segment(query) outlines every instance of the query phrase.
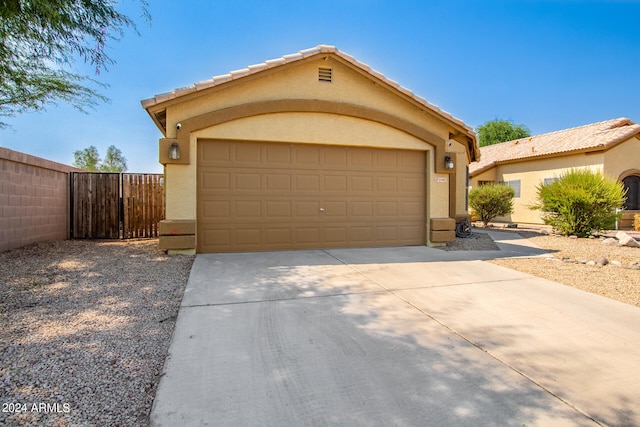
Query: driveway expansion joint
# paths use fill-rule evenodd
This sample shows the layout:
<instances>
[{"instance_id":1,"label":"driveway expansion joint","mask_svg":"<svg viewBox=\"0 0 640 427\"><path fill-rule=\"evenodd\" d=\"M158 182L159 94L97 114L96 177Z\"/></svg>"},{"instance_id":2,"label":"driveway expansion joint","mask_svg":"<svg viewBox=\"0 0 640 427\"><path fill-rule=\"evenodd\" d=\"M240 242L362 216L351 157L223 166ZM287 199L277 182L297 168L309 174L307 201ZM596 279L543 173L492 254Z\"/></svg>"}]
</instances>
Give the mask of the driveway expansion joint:
<instances>
[{"instance_id":1,"label":"driveway expansion joint","mask_svg":"<svg viewBox=\"0 0 640 427\"><path fill-rule=\"evenodd\" d=\"M301 296L253 300L221 302L217 303L197 304L181 305L180 308L197 308L210 307L225 306L238 305L255 304L271 302L276 302L300 300L309 299L330 298L344 296L355 295L378 294L384 293L384 291L363 291L359 292L348 292L331 294L319 295Z\"/></svg>"}]
</instances>

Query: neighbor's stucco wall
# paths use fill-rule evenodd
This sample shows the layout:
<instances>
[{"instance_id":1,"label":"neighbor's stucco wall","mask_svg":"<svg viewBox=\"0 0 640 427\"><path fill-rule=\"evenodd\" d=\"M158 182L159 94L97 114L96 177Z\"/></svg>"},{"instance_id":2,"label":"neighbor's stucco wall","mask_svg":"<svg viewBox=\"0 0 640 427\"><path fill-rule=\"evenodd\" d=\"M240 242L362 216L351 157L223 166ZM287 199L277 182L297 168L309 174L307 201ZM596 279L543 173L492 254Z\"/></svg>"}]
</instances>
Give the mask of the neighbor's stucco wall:
<instances>
[{"instance_id":1,"label":"neighbor's stucco wall","mask_svg":"<svg viewBox=\"0 0 640 427\"><path fill-rule=\"evenodd\" d=\"M604 153L604 174L619 180L622 174L628 171L636 171L640 170L640 138L636 137L627 140L613 147Z\"/></svg>"},{"instance_id":2,"label":"neighbor's stucco wall","mask_svg":"<svg viewBox=\"0 0 640 427\"><path fill-rule=\"evenodd\" d=\"M451 129L446 123L391 92L331 57L327 61L319 59L274 73L267 72L230 83L225 89L176 104L167 106L167 138L176 137L176 124L183 120L224 108L261 101L285 99L318 99L364 106L375 109L418 124L443 140L447 140ZM203 138L267 141L286 141L294 143L308 143L414 149L429 152L434 147L400 130L382 124L378 122L333 114L289 112L255 116L234 120L194 132L190 136L191 163L187 165L166 165L166 217L170 219L196 219L197 139ZM431 154L428 177L430 190L427 195L429 210L427 217L449 217L449 175L442 174L437 183L433 163L436 159ZM463 212L465 204L465 169L467 162L466 148L455 141L450 151L463 154L456 156L456 182L461 185L456 196L457 210ZM333 83L318 82L318 67L332 67Z\"/></svg>"},{"instance_id":3,"label":"neighbor's stucco wall","mask_svg":"<svg viewBox=\"0 0 640 427\"><path fill-rule=\"evenodd\" d=\"M496 221L505 222L536 224L543 224L540 212L535 210L531 210L530 206L535 205L537 198L537 186L548 178L556 178L573 168L586 168L603 173L603 166L604 156L603 152L590 154L582 154L526 161L499 165L476 176L471 180L471 187L474 188L478 186L479 181L491 181L496 182L505 181L520 180L520 197L514 198L514 211L511 215L496 218Z\"/></svg>"}]
</instances>

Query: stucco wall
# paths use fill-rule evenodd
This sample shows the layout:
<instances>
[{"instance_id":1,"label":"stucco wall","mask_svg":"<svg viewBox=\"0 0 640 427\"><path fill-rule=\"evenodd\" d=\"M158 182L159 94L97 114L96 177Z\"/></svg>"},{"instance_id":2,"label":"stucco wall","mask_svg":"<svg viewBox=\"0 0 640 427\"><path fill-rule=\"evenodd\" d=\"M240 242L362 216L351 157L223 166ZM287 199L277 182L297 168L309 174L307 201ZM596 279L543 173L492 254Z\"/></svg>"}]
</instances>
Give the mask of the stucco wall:
<instances>
[{"instance_id":1,"label":"stucco wall","mask_svg":"<svg viewBox=\"0 0 640 427\"><path fill-rule=\"evenodd\" d=\"M607 175L616 179L620 179L623 174L628 171L640 171L640 138L634 137L615 146L604 153L604 173Z\"/></svg>"},{"instance_id":2,"label":"stucco wall","mask_svg":"<svg viewBox=\"0 0 640 427\"><path fill-rule=\"evenodd\" d=\"M372 108L415 123L428 130L443 141L449 139L450 125L421 110L410 101L389 91L330 56L328 60L318 59L276 72L266 72L231 83L225 88L207 95L195 97L167 107L167 138L176 137L176 124L189 118L232 106L283 99L302 99L332 101ZM193 132L190 136L191 163L187 165L167 165L165 169L167 202L166 213L169 219L196 219L196 182L197 160L195 155L198 138L267 141L286 141L294 143L304 143L365 146L387 148L404 148L432 152L433 146L398 129L374 121L326 113L289 112L258 115L234 120ZM433 154L428 157L428 204L430 208L427 217L449 217L449 175L443 174L437 183L433 172L435 159ZM457 209L461 214L465 205L464 181L467 161L466 149L462 144L454 143L450 150L465 154L457 156L457 166L456 183L462 183L456 197ZM318 67L332 67L333 81L329 83L318 81Z\"/></svg>"},{"instance_id":3,"label":"stucco wall","mask_svg":"<svg viewBox=\"0 0 640 427\"><path fill-rule=\"evenodd\" d=\"M327 60L317 59L281 70L276 69L254 75L231 83L222 90L181 102L167 107L167 137L173 137L175 133L175 125L181 120L228 107L262 101L285 99L316 99L361 105L417 122L422 123L432 131L440 134L443 139L448 139L448 127L441 121L432 115L412 106L410 102L405 102L385 88L364 77L358 72L346 66L332 56ZM332 67L332 83L318 81L318 67Z\"/></svg>"},{"instance_id":4,"label":"stucco wall","mask_svg":"<svg viewBox=\"0 0 640 427\"><path fill-rule=\"evenodd\" d=\"M77 169L33 156L4 148L0 148L0 252L37 242L68 239L69 235L69 189L68 180L69 172Z\"/></svg>"},{"instance_id":5,"label":"stucco wall","mask_svg":"<svg viewBox=\"0 0 640 427\"><path fill-rule=\"evenodd\" d=\"M536 203L537 195L537 186L548 178L556 178L573 168L588 168L594 171L603 172L604 153L600 152L592 154L580 154L499 165L494 168L476 176L471 181L471 187L474 188L478 186L479 181L491 181L496 182L503 181L520 180L520 197L514 198L514 211L511 215L496 218L496 221L520 223L544 224L539 211L531 210L530 207Z\"/></svg>"}]
</instances>

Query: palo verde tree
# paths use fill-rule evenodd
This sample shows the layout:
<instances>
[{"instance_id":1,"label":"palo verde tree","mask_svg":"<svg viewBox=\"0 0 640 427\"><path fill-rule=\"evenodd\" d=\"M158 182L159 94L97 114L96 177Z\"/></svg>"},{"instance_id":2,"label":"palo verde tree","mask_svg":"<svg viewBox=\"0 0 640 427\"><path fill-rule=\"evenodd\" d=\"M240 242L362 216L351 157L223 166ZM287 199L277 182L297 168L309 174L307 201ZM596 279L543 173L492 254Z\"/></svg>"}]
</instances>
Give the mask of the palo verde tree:
<instances>
[{"instance_id":1,"label":"palo verde tree","mask_svg":"<svg viewBox=\"0 0 640 427\"><path fill-rule=\"evenodd\" d=\"M106 99L96 88L105 86L96 80L71 71L72 65L77 58L93 65L97 75L115 62L107 55L107 43L123 36L125 28L136 28L132 19L116 10L117 0L1 0L0 5L0 127L7 126L1 119L25 112L44 109L46 105L64 101L83 111ZM146 0L138 0L144 16L149 19Z\"/></svg>"},{"instance_id":2,"label":"palo verde tree","mask_svg":"<svg viewBox=\"0 0 640 427\"><path fill-rule=\"evenodd\" d=\"M505 120L496 118L496 119L486 122L477 128L477 132L479 140L480 147L532 136L531 135L530 131L524 124L514 124L512 120Z\"/></svg>"},{"instance_id":3,"label":"palo verde tree","mask_svg":"<svg viewBox=\"0 0 640 427\"><path fill-rule=\"evenodd\" d=\"M82 150L78 150L74 152L74 159L73 166L87 171L96 172L124 172L128 169L125 156L124 157L119 149L112 145L108 147L104 161L101 160L98 150L95 146L91 146Z\"/></svg>"},{"instance_id":4,"label":"palo verde tree","mask_svg":"<svg viewBox=\"0 0 640 427\"><path fill-rule=\"evenodd\" d=\"M590 233L612 227L618 215L617 209L621 209L625 201L625 190L622 184L614 179L588 169L574 169L561 175L557 180L539 185L537 189L538 203L531 208L542 211L542 216L545 223L553 226L555 230L564 235L575 235L579 237L587 237Z\"/></svg>"}]
</instances>

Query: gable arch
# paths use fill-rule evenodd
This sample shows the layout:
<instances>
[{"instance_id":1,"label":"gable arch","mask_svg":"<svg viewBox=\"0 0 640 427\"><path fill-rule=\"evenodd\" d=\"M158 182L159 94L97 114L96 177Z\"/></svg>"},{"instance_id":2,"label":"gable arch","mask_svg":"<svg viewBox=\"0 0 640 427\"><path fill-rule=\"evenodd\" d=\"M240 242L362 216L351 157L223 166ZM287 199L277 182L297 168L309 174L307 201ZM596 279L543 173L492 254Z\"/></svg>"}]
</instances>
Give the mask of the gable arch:
<instances>
[{"instance_id":1,"label":"gable arch","mask_svg":"<svg viewBox=\"0 0 640 427\"><path fill-rule=\"evenodd\" d=\"M640 169L629 169L624 171L619 175L618 179L619 181L623 181L627 177L635 175L640 176Z\"/></svg>"},{"instance_id":2,"label":"gable arch","mask_svg":"<svg viewBox=\"0 0 640 427\"><path fill-rule=\"evenodd\" d=\"M396 116L367 107L358 105L320 100L296 99L284 99L280 100L262 101L234 106L214 111L180 121L180 128L176 130L176 138L181 146L189 146L190 133L231 121L255 116L279 113L318 113L333 114L376 122L404 132L434 147L436 158L444 158L445 148L445 139L431 131L414 123ZM445 174L444 165L436 161L436 172Z\"/></svg>"}]
</instances>

